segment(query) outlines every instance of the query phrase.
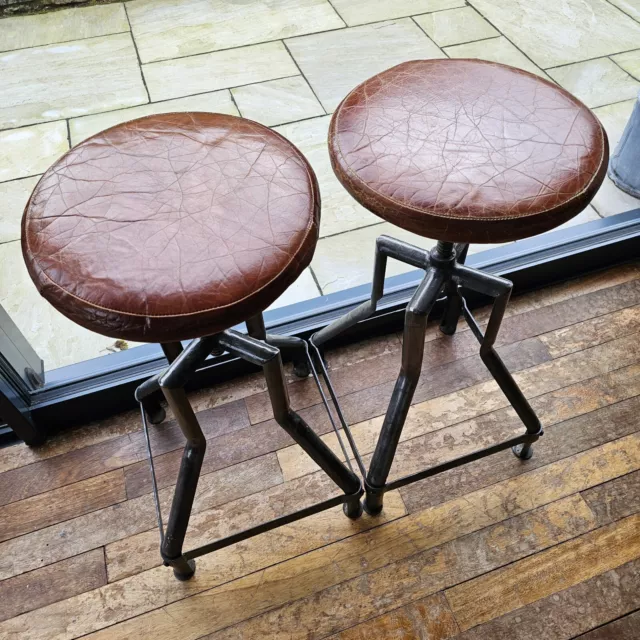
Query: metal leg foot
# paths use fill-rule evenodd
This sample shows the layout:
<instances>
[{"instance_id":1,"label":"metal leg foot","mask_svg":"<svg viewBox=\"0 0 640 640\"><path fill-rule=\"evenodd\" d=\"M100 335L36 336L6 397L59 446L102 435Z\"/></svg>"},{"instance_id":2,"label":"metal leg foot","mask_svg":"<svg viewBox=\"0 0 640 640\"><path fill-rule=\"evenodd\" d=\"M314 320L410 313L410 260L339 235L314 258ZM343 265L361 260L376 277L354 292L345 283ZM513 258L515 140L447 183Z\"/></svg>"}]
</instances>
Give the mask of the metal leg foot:
<instances>
[{"instance_id":1,"label":"metal leg foot","mask_svg":"<svg viewBox=\"0 0 640 640\"><path fill-rule=\"evenodd\" d=\"M359 518L363 514L363 509L360 498L360 494L349 499L343 504L343 511L345 515L349 518L354 520Z\"/></svg>"},{"instance_id":2,"label":"metal leg foot","mask_svg":"<svg viewBox=\"0 0 640 640\"><path fill-rule=\"evenodd\" d=\"M195 559L187 560L182 556L169 562L170 565L173 569L174 577L180 581L188 581L195 575L196 563Z\"/></svg>"},{"instance_id":3,"label":"metal leg foot","mask_svg":"<svg viewBox=\"0 0 640 640\"><path fill-rule=\"evenodd\" d=\"M371 516L376 516L380 514L383 508L383 502L384 490L380 488L374 488L367 484L366 485L366 493L364 503L364 511Z\"/></svg>"},{"instance_id":4,"label":"metal leg foot","mask_svg":"<svg viewBox=\"0 0 640 640\"><path fill-rule=\"evenodd\" d=\"M530 444L524 443L526 444L520 444L512 447L512 451L516 457L522 460L529 460L533 455L533 448Z\"/></svg>"},{"instance_id":5,"label":"metal leg foot","mask_svg":"<svg viewBox=\"0 0 640 640\"><path fill-rule=\"evenodd\" d=\"M308 361L307 361L306 357L301 360L292 359L293 367L293 372L296 377L303 378L307 378L311 373Z\"/></svg>"}]
</instances>

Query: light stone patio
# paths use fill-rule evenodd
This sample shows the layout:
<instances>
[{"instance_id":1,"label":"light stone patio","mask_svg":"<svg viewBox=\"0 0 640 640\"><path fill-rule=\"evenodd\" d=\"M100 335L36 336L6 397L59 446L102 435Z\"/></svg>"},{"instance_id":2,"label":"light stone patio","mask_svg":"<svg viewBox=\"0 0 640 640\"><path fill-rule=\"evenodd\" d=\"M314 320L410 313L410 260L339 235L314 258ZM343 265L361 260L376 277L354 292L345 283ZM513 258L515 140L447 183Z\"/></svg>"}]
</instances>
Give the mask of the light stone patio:
<instances>
[{"instance_id":1,"label":"light stone patio","mask_svg":"<svg viewBox=\"0 0 640 640\"><path fill-rule=\"evenodd\" d=\"M274 306L283 306L371 281L374 238L385 232L426 247L434 243L391 227L358 205L342 188L332 173L325 142L330 115L347 92L371 75L403 61L418 58L475 57L511 64L554 80L594 108L609 133L612 150L619 139L640 87L640 0L365 0L132 0L128 2L62 10L37 16L0 19L0 302L51 369L117 350L114 341L85 331L61 316L40 298L29 279L21 257L19 240L21 212L39 176L69 147L109 126L148 114L187 110L212 111L244 116L274 127L304 152L317 172L323 200L321 237L312 265ZM640 202L619 190L607 179L591 206L568 224L575 224L639 207ZM389 276L408 269L391 261Z\"/></svg>"}]
</instances>

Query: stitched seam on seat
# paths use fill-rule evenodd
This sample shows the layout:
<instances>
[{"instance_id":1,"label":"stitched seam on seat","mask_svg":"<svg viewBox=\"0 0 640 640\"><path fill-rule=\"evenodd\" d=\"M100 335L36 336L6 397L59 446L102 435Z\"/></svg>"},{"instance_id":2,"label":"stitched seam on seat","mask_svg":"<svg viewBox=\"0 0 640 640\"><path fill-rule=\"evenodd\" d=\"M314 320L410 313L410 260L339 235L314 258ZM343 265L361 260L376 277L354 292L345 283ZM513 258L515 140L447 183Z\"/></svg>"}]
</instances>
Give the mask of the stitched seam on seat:
<instances>
[{"instance_id":1,"label":"stitched seam on seat","mask_svg":"<svg viewBox=\"0 0 640 640\"><path fill-rule=\"evenodd\" d=\"M290 266L296 256L293 256L281 270L270 280L261 287L240 299L225 305L179 314L142 314L129 312L98 305L76 294L72 293L51 279L45 271L39 267L40 273L55 287L66 294L94 308L106 311L134 317L161 318L170 318L187 317L224 309L234 306L256 295L273 282ZM315 182L310 174L308 162L296 146L278 132L269 130L270 133L274 133L294 149L301 160L310 183L312 199L312 203L316 202ZM313 214L300 244L301 248L305 243L314 224ZM28 234L26 240L29 251L32 256ZM261 124L254 121L249 121L255 124ZM117 125L111 128L116 128L121 125ZM314 205L312 212L316 209ZM145 116L151 118L155 116Z\"/></svg>"},{"instance_id":2,"label":"stitched seam on seat","mask_svg":"<svg viewBox=\"0 0 640 640\"><path fill-rule=\"evenodd\" d=\"M345 170L353 177L353 181L362 185L363 191L367 191L399 207L438 218L445 219L475 222L489 221L516 220L540 215L560 208L572 202L589 190L599 171L595 171L590 180L581 191L575 194L570 198L558 204L543 210L511 216L487 217L482 218L465 216L448 215L426 210L401 202L374 189L358 176L346 162L346 157L342 150L338 135L333 135L341 157L345 162ZM602 166L605 151L603 126L595 115L587 107L587 110L597 122L600 135L601 155L598 168ZM351 95L367 82L368 80L354 88L341 103L335 115L337 129L341 116L341 109ZM487 61L482 61L483 64L489 64L493 66L507 66ZM543 78L535 78L546 82L552 84ZM551 85L557 90L559 86ZM526 75L532 75L527 72ZM569 96L574 97L566 92ZM523 70L515 70L521 72Z\"/></svg>"}]
</instances>

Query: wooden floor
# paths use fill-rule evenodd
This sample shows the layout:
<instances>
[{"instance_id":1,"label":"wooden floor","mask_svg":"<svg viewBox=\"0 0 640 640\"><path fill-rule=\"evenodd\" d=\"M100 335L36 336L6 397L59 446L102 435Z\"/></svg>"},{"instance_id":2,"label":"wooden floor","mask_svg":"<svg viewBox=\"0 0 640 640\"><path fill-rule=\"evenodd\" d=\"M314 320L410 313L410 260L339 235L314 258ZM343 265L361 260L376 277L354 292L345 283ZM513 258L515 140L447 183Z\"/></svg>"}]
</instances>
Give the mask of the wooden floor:
<instances>
[{"instance_id":1,"label":"wooden floor","mask_svg":"<svg viewBox=\"0 0 640 640\"><path fill-rule=\"evenodd\" d=\"M351 522L337 508L201 558L194 580L181 584L159 562L158 537L138 413L132 412L58 436L38 451L19 445L0 450L0 638L138 640L333 638L343 640L386 638L532 639L639 639L640 631L640 262L514 299L502 328L499 350L543 422L545 433L530 461L521 462L507 451L388 494L382 516ZM188 538L191 547L327 497L335 490L273 421L262 377L254 375L193 396L209 445ZM429 327L423 375L403 433L393 473L402 475L488 445L519 433L522 427L480 362L474 338L467 329L450 338ZM369 459L399 366L400 336L390 335L327 354L334 381L364 458ZM176 425L170 420L153 433L163 509L168 509L182 441ZM291 379L290 392L294 407L335 447L312 381Z\"/></svg>"}]
</instances>

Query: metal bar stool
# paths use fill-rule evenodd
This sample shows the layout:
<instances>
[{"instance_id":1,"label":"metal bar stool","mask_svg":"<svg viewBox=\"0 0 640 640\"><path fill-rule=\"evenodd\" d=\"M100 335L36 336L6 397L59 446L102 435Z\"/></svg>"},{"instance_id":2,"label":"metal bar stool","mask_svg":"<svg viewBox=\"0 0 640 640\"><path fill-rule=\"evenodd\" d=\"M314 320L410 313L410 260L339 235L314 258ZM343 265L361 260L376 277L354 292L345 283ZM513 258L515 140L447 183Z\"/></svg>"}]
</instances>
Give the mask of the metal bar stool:
<instances>
[{"instance_id":1,"label":"metal bar stool","mask_svg":"<svg viewBox=\"0 0 640 640\"><path fill-rule=\"evenodd\" d=\"M314 173L300 152L282 136L257 123L230 116L202 113L153 115L113 127L79 144L47 171L34 190L24 214L22 240L24 257L30 274L41 294L65 316L94 332L120 339L160 343L170 364L166 370L146 381L137 390L150 459L163 559L181 581L194 576L194 558L341 503L349 519L361 516L362 483L349 464L345 465L290 406L279 349L291 354L297 375L313 374L328 410L327 400L304 340L266 334L261 312L280 296L310 263L318 237L320 198ZM225 351L262 367L276 420L340 488L341 495L189 551L183 547L207 443L184 389L190 376L210 354ZM147 422L160 423L166 414L156 397L161 390L185 437L186 443L166 530L163 525ZM249 336L230 329L245 320ZM181 341L191 342L183 349Z\"/></svg>"},{"instance_id":2,"label":"metal bar stool","mask_svg":"<svg viewBox=\"0 0 640 640\"><path fill-rule=\"evenodd\" d=\"M388 257L425 270L425 276L406 308L401 368L366 477L365 510L374 515L382 510L384 493L508 448L524 461L532 456L532 444L544 433L537 416L493 347L512 291L512 282L464 266L469 243L503 243L534 235L559 226L583 210L599 188L607 169L608 145L604 129L590 110L563 89L537 76L504 65L476 60L427 60L404 63L371 78L350 92L333 115L329 136L331 163L340 182L358 202L385 220L414 233L439 240L430 252L384 235L377 239L371 299L315 334L310 340L317 349L351 326L373 314L382 295ZM393 481L387 481L422 366L427 317L435 301L443 295L447 300L440 328L447 335L454 334L461 314L480 343L480 357L526 427L520 436ZM496 299L484 333L464 302L463 287Z\"/></svg>"}]
</instances>

